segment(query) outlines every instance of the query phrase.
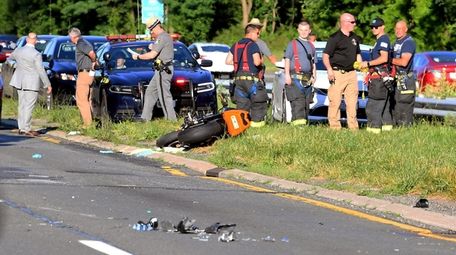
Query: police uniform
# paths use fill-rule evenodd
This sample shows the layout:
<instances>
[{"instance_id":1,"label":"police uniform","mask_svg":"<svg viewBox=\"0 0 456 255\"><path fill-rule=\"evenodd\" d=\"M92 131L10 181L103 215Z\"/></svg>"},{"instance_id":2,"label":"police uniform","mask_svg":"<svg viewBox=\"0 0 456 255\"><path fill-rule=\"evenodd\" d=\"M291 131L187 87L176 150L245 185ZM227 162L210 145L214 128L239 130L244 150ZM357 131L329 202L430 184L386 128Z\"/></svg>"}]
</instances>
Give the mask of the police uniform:
<instances>
[{"instance_id":1,"label":"police uniform","mask_svg":"<svg viewBox=\"0 0 456 255\"><path fill-rule=\"evenodd\" d=\"M172 95L170 91L171 85L171 81L173 74L173 67L172 62L174 55L173 41L171 37L167 32L163 31L157 37L155 42L152 46L151 50L159 53L158 54L155 60L155 73L146 90L145 94L144 105L141 118L145 120L151 120L153 115L153 109L158 99L160 102L166 119L173 120L177 120L176 113L175 113Z\"/></svg>"},{"instance_id":2,"label":"police uniform","mask_svg":"<svg viewBox=\"0 0 456 255\"><path fill-rule=\"evenodd\" d=\"M413 112L415 100L416 85L415 84L415 78L412 71L413 59L416 49L416 44L410 35L407 35L402 38L395 41L393 48L393 58L400 58L403 53L408 53L412 54L409 62L406 67L399 66L395 66L396 70L396 82L393 106L393 115L394 121L397 126L410 125L413 123Z\"/></svg>"},{"instance_id":3,"label":"police uniform","mask_svg":"<svg viewBox=\"0 0 456 255\"><path fill-rule=\"evenodd\" d=\"M367 122L367 130L376 133L378 133L383 130L390 130L393 124L392 117L392 112L390 102L393 95L391 92L392 88L389 83L391 69L388 63L389 62L374 66L369 66L368 83L368 101L366 106ZM377 40L371 52L371 60L379 59L381 51L385 51L389 58L390 47L390 40L388 34L382 34ZM378 27L384 25L384 21L376 17L370 25L373 27Z\"/></svg>"},{"instance_id":4,"label":"police uniform","mask_svg":"<svg viewBox=\"0 0 456 255\"><path fill-rule=\"evenodd\" d=\"M233 55L235 78L235 82L234 99L238 109L246 110L250 112L252 122L250 126L254 127L258 124L259 127L264 124L267 108L267 93L264 84L260 75L261 69L254 65L253 56L256 53L260 54L260 50L257 44L252 40L248 38L243 38L233 45L230 50Z\"/></svg>"},{"instance_id":5,"label":"police uniform","mask_svg":"<svg viewBox=\"0 0 456 255\"><path fill-rule=\"evenodd\" d=\"M309 113L309 106L312 99L312 88L311 80L313 72L313 65L316 58L316 51L309 41L298 38L289 42L285 52L285 58L290 60L290 73L292 84L288 84L285 86L285 90L287 98L290 102L292 111L292 124L295 125L307 124L307 120Z\"/></svg>"},{"instance_id":6,"label":"police uniform","mask_svg":"<svg viewBox=\"0 0 456 255\"><path fill-rule=\"evenodd\" d=\"M323 52L329 55L329 59L331 66L334 71L335 80L328 90L329 105L328 110L328 121L331 128L339 129L341 127L340 118L340 107L343 95L345 100L347 116L347 121L349 129L358 129L358 123L356 115L357 102L358 98L358 84L356 71L354 69L353 65L357 58L357 54L360 54L359 37L352 32L347 36L340 30L330 36Z\"/></svg>"}]
</instances>

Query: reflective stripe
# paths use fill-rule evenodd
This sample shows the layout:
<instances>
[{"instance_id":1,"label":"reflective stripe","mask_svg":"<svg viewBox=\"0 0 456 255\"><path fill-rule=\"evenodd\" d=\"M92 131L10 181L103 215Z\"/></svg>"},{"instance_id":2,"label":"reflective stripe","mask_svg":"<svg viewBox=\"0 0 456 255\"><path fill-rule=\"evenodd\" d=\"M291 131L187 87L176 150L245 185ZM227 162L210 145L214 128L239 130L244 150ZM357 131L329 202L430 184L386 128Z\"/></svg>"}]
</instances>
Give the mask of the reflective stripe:
<instances>
[{"instance_id":1,"label":"reflective stripe","mask_svg":"<svg viewBox=\"0 0 456 255\"><path fill-rule=\"evenodd\" d=\"M291 125L296 126L301 125L305 125L307 124L307 120L305 119L298 119L293 121L292 120Z\"/></svg>"},{"instance_id":2,"label":"reflective stripe","mask_svg":"<svg viewBox=\"0 0 456 255\"><path fill-rule=\"evenodd\" d=\"M367 126L366 131L371 133L380 134L381 130L381 128L374 128L368 127Z\"/></svg>"},{"instance_id":3,"label":"reflective stripe","mask_svg":"<svg viewBox=\"0 0 456 255\"><path fill-rule=\"evenodd\" d=\"M381 129L383 130L381 131L391 131L393 129L393 125L383 125Z\"/></svg>"},{"instance_id":4,"label":"reflective stripe","mask_svg":"<svg viewBox=\"0 0 456 255\"><path fill-rule=\"evenodd\" d=\"M256 121L251 121L250 123L250 127L256 128L265 126L265 121L255 122Z\"/></svg>"},{"instance_id":5,"label":"reflective stripe","mask_svg":"<svg viewBox=\"0 0 456 255\"><path fill-rule=\"evenodd\" d=\"M399 92L401 93L399 94L413 94L416 92L413 90L403 90Z\"/></svg>"},{"instance_id":6,"label":"reflective stripe","mask_svg":"<svg viewBox=\"0 0 456 255\"><path fill-rule=\"evenodd\" d=\"M245 76L237 76L233 79L238 80L252 80L256 82L260 81L258 80L260 79L254 76L247 76L243 75Z\"/></svg>"}]
</instances>

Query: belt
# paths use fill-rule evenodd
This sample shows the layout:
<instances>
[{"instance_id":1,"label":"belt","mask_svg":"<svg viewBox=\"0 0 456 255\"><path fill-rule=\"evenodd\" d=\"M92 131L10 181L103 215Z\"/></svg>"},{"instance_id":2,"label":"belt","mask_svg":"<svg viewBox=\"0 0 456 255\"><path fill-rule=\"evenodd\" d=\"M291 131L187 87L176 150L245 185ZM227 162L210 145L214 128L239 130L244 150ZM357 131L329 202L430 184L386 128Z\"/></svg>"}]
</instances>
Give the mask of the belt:
<instances>
[{"instance_id":1,"label":"belt","mask_svg":"<svg viewBox=\"0 0 456 255\"><path fill-rule=\"evenodd\" d=\"M90 69L78 69L78 72L90 72Z\"/></svg>"},{"instance_id":2,"label":"belt","mask_svg":"<svg viewBox=\"0 0 456 255\"><path fill-rule=\"evenodd\" d=\"M332 67L332 68L334 71L338 71L342 73L343 74L353 71L354 71L354 69L348 70L343 69L336 67Z\"/></svg>"},{"instance_id":3,"label":"belt","mask_svg":"<svg viewBox=\"0 0 456 255\"><path fill-rule=\"evenodd\" d=\"M238 80L249 80L253 81L258 82L260 79L254 76L249 76L244 75L240 76L237 76L233 79Z\"/></svg>"}]
</instances>

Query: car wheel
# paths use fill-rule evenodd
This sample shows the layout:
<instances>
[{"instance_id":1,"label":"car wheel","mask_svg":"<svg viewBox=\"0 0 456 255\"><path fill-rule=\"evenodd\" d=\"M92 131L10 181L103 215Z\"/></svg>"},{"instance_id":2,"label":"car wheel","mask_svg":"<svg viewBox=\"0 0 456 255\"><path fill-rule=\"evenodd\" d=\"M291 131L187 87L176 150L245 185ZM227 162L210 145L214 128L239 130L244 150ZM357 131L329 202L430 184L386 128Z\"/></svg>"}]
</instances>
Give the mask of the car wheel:
<instances>
[{"instance_id":1,"label":"car wheel","mask_svg":"<svg viewBox=\"0 0 456 255\"><path fill-rule=\"evenodd\" d=\"M221 137L225 132L225 128L224 124L220 122L222 120L214 120L205 124L193 127L183 130L178 134L178 138L179 142L185 145L189 145L189 146L202 144L211 142L217 138Z\"/></svg>"},{"instance_id":2,"label":"car wheel","mask_svg":"<svg viewBox=\"0 0 456 255\"><path fill-rule=\"evenodd\" d=\"M179 132L181 132L179 129L178 131L174 131L170 133L166 134L162 136L156 140L156 146L161 148L166 147L174 147L179 144L178 137Z\"/></svg>"}]
</instances>

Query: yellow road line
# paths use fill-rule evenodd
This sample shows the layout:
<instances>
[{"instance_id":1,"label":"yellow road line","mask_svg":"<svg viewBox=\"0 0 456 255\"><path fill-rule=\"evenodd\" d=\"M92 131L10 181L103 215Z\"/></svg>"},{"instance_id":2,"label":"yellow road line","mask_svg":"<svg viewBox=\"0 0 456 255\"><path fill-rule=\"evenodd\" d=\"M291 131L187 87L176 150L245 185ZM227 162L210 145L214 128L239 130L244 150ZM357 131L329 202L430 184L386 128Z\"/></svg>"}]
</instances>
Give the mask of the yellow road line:
<instances>
[{"instance_id":1,"label":"yellow road line","mask_svg":"<svg viewBox=\"0 0 456 255\"><path fill-rule=\"evenodd\" d=\"M221 178L207 177L203 177L201 178L217 181L242 187L250 190L259 192L270 193L275 196L301 202L328 209L374 222L390 225L394 226L407 231L415 233L421 236L452 242L456 242L456 238L441 235L432 233L430 230L401 223L390 220L376 216L354 210L341 207L324 202L295 195L279 192L243 183L231 180Z\"/></svg>"},{"instance_id":2,"label":"yellow road line","mask_svg":"<svg viewBox=\"0 0 456 255\"><path fill-rule=\"evenodd\" d=\"M62 143L61 142L61 141L57 139L49 137L38 137L42 140L56 144Z\"/></svg>"},{"instance_id":3,"label":"yellow road line","mask_svg":"<svg viewBox=\"0 0 456 255\"><path fill-rule=\"evenodd\" d=\"M179 176L183 177L188 175L183 172L177 169L175 169L169 166L162 166L162 169L166 171L172 175L175 176Z\"/></svg>"}]
</instances>

